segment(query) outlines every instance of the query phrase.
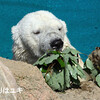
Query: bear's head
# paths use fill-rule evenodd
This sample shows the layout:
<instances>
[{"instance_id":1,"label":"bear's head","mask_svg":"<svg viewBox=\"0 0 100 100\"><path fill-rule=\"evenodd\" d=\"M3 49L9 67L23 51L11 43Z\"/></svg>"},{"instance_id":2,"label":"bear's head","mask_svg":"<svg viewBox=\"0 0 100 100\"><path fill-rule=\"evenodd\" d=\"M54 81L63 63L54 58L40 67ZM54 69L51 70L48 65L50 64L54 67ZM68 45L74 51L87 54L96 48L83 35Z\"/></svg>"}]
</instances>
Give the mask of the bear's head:
<instances>
[{"instance_id":1,"label":"bear's head","mask_svg":"<svg viewBox=\"0 0 100 100\"><path fill-rule=\"evenodd\" d=\"M15 45L19 46L20 48L24 48L24 49L29 51L32 54L39 57L44 54L47 50L52 50L54 49L59 50L61 51L64 45L65 37L67 38L66 35L67 30L65 22L61 20L56 17L51 13L47 11L38 11L36 12L30 13L25 16L24 17L17 25L12 27L13 38Z\"/></svg>"}]
</instances>

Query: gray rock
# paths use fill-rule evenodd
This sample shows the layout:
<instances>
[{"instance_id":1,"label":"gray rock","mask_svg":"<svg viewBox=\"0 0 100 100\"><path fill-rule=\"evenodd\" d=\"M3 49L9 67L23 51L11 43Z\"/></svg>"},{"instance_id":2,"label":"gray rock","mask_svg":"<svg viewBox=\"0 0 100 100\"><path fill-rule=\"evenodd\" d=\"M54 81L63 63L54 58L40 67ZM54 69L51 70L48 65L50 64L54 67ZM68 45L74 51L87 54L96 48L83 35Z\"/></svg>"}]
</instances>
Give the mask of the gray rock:
<instances>
[{"instance_id":1,"label":"gray rock","mask_svg":"<svg viewBox=\"0 0 100 100\"><path fill-rule=\"evenodd\" d=\"M18 61L8 60L1 58L0 57L0 61L1 59L5 65L9 66L8 67L12 72L16 80L18 86L22 88L23 91L21 93L17 93L17 100L62 100L58 97L57 93L56 93L53 91L52 90L45 82L44 77L43 79L42 74L37 67L34 67L33 65ZM14 99L9 99L12 100L16 100ZM4 100L6 100L5 98Z\"/></svg>"},{"instance_id":2,"label":"gray rock","mask_svg":"<svg viewBox=\"0 0 100 100\"><path fill-rule=\"evenodd\" d=\"M34 66L23 62L17 61L9 60L2 58L0 58L0 59L3 63L4 64L10 69L13 75L16 80L16 82L19 88L20 87L21 87L23 91L20 92L22 93L17 93L17 100L100 100L100 88L95 85L92 81L88 82L87 81L82 83L80 88L74 89L74 88L66 90L65 92L55 92L52 90L51 89L45 82L44 78L43 78L41 73L38 69L38 68ZM1 98L0 99L1 100L14 100L16 99ZM10 96L11 98L11 95Z\"/></svg>"},{"instance_id":3,"label":"gray rock","mask_svg":"<svg viewBox=\"0 0 100 100\"><path fill-rule=\"evenodd\" d=\"M16 94L14 93L10 93L13 92L13 88L14 90L14 92L17 88L17 85L15 80L10 70L1 62L0 63L0 100L17 100Z\"/></svg>"},{"instance_id":4,"label":"gray rock","mask_svg":"<svg viewBox=\"0 0 100 100\"><path fill-rule=\"evenodd\" d=\"M93 51L92 52L89 56L89 57L93 63L94 67L96 67L99 71L100 69L100 47L95 47L97 48Z\"/></svg>"}]
</instances>

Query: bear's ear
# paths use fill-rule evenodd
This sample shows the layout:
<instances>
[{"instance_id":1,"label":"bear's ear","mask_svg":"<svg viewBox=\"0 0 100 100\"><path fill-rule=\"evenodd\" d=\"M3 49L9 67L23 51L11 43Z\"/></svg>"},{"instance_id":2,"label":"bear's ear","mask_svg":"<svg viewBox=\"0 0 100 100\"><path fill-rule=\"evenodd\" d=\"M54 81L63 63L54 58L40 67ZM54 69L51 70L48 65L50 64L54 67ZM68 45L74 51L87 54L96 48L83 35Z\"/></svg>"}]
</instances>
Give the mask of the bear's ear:
<instances>
[{"instance_id":1,"label":"bear's ear","mask_svg":"<svg viewBox=\"0 0 100 100\"><path fill-rule=\"evenodd\" d=\"M14 34L18 33L18 30L17 26L13 26L11 29L12 34Z\"/></svg>"},{"instance_id":2,"label":"bear's ear","mask_svg":"<svg viewBox=\"0 0 100 100\"><path fill-rule=\"evenodd\" d=\"M65 33L67 33L67 27L65 22L61 20L60 21L63 25Z\"/></svg>"},{"instance_id":3,"label":"bear's ear","mask_svg":"<svg viewBox=\"0 0 100 100\"><path fill-rule=\"evenodd\" d=\"M12 38L13 40L17 40L19 37L19 35L18 26L13 26L11 29L12 34Z\"/></svg>"}]
</instances>

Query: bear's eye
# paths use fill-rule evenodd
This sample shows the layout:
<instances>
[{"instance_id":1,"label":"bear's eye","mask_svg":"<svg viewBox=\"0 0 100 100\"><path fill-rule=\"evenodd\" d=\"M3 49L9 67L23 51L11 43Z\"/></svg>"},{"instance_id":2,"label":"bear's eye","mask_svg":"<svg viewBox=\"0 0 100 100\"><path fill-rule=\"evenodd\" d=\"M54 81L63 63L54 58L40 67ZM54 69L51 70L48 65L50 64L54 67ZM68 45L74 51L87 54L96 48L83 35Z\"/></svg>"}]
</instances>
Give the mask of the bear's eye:
<instances>
[{"instance_id":1,"label":"bear's eye","mask_svg":"<svg viewBox=\"0 0 100 100\"><path fill-rule=\"evenodd\" d=\"M35 32L32 33L36 34L39 34L41 32L39 31Z\"/></svg>"},{"instance_id":2,"label":"bear's eye","mask_svg":"<svg viewBox=\"0 0 100 100\"><path fill-rule=\"evenodd\" d=\"M63 30L61 29L63 28L58 28L59 31Z\"/></svg>"}]
</instances>

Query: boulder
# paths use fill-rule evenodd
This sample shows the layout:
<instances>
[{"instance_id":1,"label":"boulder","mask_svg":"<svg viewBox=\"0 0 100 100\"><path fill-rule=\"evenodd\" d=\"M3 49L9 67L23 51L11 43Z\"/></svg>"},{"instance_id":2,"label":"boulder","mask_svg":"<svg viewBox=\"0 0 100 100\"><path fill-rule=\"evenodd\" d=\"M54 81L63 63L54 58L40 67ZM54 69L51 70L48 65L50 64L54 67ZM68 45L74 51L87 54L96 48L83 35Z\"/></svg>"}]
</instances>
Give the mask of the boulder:
<instances>
[{"instance_id":1,"label":"boulder","mask_svg":"<svg viewBox=\"0 0 100 100\"><path fill-rule=\"evenodd\" d=\"M80 88L76 88L69 89L64 92L56 92L51 89L45 82L45 79L43 78L41 73L37 67L30 64L25 63L20 61L16 61L10 60L4 58L0 58L0 61L2 61L3 65L0 63L0 67L1 66L4 68L2 69L0 69L0 71L2 70L2 72L1 74L0 72L0 76L4 81L0 81L1 82L2 82L2 85L0 84L2 87L4 83L4 87L7 81L10 85L11 86L19 88L20 86L21 90L21 91L14 94L10 94L9 97L11 97L6 99L6 93L4 96L0 94L0 100L16 100L16 99L17 98L17 100L78 100L100 100L100 88L95 84L91 81L82 82ZM8 77L8 73L5 72L9 72L11 76ZM2 73L5 73L5 76L4 78L2 75L3 75ZM7 69L7 71L3 71ZM6 79L8 80L5 80L5 79L6 76ZM13 73L13 77L12 75ZM15 77L15 81L14 79ZM17 97L15 98L13 97Z\"/></svg>"},{"instance_id":2,"label":"boulder","mask_svg":"<svg viewBox=\"0 0 100 100\"><path fill-rule=\"evenodd\" d=\"M33 66L33 65L18 61L9 60L2 58L0 58L0 59L11 71L14 76L15 79L18 86L19 87L23 90L18 92L17 93L17 100L61 100L57 97L59 96L53 91L51 89L45 82L44 78L43 78L41 73L37 67ZM11 100L16 100L14 99L8 99ZM5 98L4 100L6 100Z\"/></svg>"}]
</instances>

